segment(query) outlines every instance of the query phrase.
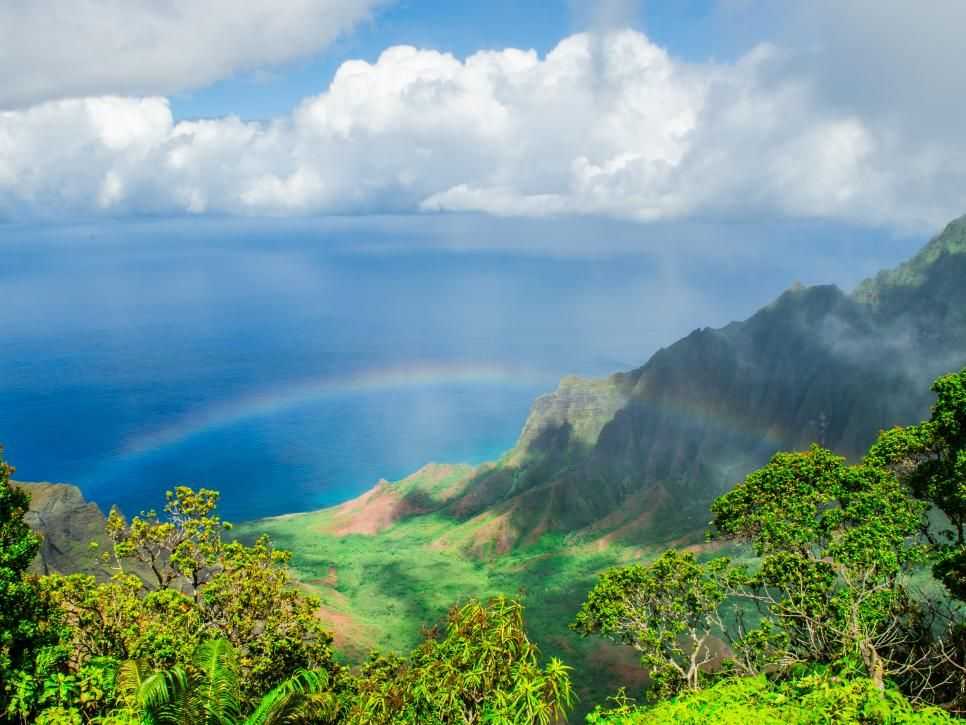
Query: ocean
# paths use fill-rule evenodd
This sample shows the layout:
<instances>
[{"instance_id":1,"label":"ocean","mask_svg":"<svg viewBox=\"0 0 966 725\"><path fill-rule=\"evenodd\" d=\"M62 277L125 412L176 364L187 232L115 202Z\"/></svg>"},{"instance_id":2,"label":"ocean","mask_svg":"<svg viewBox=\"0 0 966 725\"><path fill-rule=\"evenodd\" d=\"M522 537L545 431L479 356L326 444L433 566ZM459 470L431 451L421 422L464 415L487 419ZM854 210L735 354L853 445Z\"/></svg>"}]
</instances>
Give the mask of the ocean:
<instances>
[{"instance_id":1,"label":"ocean","mask_svg":"<svg viewBox=\"0 0 966 725\"><path fill-rule=\"evenodd\" d=\"M117 503L127 514L163 505L165 489L182 484L219 489L224 517L241 520L331 505L359 494L381 478L395 480L431 461L475 463L494 459L513 445L534 398L553 389L562 374L600 374L623 368L651 343L641 339L608 346L619 314L654 277L648 259L587 261L513 255L428 251L373 254L349 251L324 239L193 237L187 234L102 237L52 231L22 239L8 226L0 248L0 440L19 480L71 482L105 509Z\"/></svg>"}]
</instances>

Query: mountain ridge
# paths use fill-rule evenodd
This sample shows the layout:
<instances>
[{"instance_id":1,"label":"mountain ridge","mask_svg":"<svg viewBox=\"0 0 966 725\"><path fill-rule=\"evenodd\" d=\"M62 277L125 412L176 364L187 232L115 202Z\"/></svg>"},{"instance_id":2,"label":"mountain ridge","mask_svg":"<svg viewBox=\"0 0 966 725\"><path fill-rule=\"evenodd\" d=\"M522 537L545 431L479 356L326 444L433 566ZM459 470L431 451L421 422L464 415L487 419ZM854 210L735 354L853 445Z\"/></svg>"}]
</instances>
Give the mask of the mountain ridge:
<instances>
[{"instance_id":1,"label":"mountain ridge","mask_svg":"<svg viewBox=\"0 0 966 725\"><path fill-rule=\"evenodd\" d=\"M536 398L515 446L497 461L460 477L447 499L416 502L420 490L410 482L394 521L432 513L452 519L467 552L484 558L534 543L544 534L558 532L575 538L616 537L631 542L673 539L704 526L708 503L779 449L802 449L815 440L853 459L861 454L881 428L916 421L929 411L929 382L939 374L966 365L966 216L953 221L909 260L860 283L851 295L832 285L794 286L746 319L715 329L704 327L657 351L639 368L597 379L565 377L555 391ZM374 514L356 502L353 515L363 519Z\"/></svg>"}]
</instances>

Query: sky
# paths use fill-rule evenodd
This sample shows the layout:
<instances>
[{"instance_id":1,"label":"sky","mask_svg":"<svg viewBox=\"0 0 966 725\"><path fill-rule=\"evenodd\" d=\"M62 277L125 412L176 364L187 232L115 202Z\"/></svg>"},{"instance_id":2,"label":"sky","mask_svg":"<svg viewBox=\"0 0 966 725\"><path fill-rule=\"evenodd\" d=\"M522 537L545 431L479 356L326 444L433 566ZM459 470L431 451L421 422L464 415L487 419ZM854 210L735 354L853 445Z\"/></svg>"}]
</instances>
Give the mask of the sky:
<instances>
[{"instance_id":1,"label":"sky","mask_svg":"<svg viewBox=\"0 0 966 725\"><path fill-rule=\"evenodd\" d=\"M106 229L142 220L275 220L280 225L341 220L346 227L379 230L359 246L407 244L544 254L670 253L783 254L803 224L817 230L816 248L870 236L830 281L848 282L873 263L895 262L966 209L966 94L964 89L966 2L934 0L925 8L902 0L815 0L806 4L745 0L566 0L467 2L459 0L250 0L244 4L225 0L9 0L0 9L0 233L77 225ZM816 278L829 264L820 252L799 276ZM773 237L764 252L756 240L767 234Z\"/></svg>"}]
</instances>

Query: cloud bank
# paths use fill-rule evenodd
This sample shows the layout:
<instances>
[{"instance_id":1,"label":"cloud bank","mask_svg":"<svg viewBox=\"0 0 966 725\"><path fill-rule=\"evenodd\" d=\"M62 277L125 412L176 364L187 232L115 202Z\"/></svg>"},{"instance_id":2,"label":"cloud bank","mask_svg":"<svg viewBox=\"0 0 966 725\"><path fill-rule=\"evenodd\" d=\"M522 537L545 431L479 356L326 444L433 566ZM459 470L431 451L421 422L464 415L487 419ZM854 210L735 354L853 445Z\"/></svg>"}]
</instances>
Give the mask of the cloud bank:
<instances>
[{"instance_id":1,"label":"cloud bank","mask_svg":"<svg viewBox=\"0 0 966 725\"><path fill-rule=\"evenodd\" d=\"M303 101L290 115L263 123L232 118L174 123L166 99L111 96L53 101L0 114L0 218L153 214L304 215L470 211L502 216L590 215L645 221L709 218L820 218L914 229L936 226L966 209L966 136L919 134L920 126L872 104L842 103L825 83L823 65L810 61L807 53L761 44L735 62L691 64L678 61L639 32L625 29L572 34L546 55L515 49L481 52L465 58L404 46L389 48L374 62L344 62L326 92Z\"/></svg>"},{"instance_id":2,"label":"cloud bank","mask_svg":"<svg viewBox=\"0 0 966 725\"><path fill-rule=\"evenodd\" d=\"M0 2L0 110L53 99L103 94L167 94L203 86L238 72L281 63L318 51L369 14L382 0L243 0L13 0Z\"/></svg>"}]
</instances>

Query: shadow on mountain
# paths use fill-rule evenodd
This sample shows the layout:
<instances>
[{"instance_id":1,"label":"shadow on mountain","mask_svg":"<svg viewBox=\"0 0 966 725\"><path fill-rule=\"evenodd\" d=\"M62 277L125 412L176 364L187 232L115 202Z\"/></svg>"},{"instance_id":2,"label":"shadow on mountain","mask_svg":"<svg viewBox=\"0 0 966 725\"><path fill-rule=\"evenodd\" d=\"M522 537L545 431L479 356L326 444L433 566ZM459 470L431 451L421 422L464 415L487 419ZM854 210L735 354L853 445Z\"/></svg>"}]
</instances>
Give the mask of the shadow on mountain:
<instances>
[{"instance_id":1,"label":"shadow on mountain","mask_svg":"<svg viewBox=\"0 0 966 725\"><path fill-rule=\"evenodd\" d=\"M611 537L633 543L660 542L705 527L710 502L780 450L801 450L816 441L852 459L859 458L881 429L918 420L929 414L931 380L966 363L966 221L956 221L907 264L864 284L851 296L832 286L795 287L747 320L716 329L702 328L653 356L643 367L599 381L564 380L557 392L537 400L516 448L496 465L482 469L438 512L478 528L468 548L487 555L536 542L543 533L566 533L575 538Z\"/></svg>"}]
</instances>

